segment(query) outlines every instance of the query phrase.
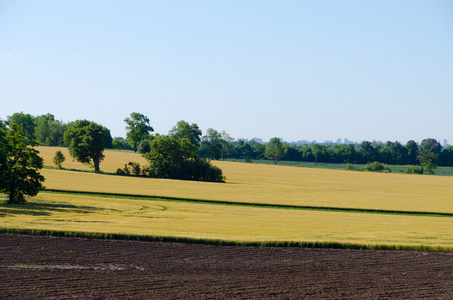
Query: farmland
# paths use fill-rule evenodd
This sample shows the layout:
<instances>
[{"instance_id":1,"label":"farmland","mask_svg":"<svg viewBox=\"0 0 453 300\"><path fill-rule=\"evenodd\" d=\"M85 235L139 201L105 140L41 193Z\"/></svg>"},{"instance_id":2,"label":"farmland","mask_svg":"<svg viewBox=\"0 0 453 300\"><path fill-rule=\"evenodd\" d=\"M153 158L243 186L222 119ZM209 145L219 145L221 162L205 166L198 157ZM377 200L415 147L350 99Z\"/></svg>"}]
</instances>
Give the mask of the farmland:
<instances>
[{"instance_id":1,"label":"farmland","mask_svg":"<svg viewBox=\"0 0 453 300\"><path fill-rule=\"evenodd\" d=\"M61 170L52 167L52 157L59 148L39 147L46 166L42 171L47 189L23 206L0 205L0 293L12 299L121 298L128 299L151 298L318 298L451 298L453 287L452 275L453 229L453 177L387 174L215 161L226 177L226 183L195 182L112 175L115 170L130 161L146 163L139 154L107 151L105 161L101 165L102 173L95 173L87 166L71 161L66 149L60 148L68 159ZM348 249L310 249L305 247L342 248ZM375 251L363 251L350 249L384 249ZM387 250L420 250L416 251L391 251ZM0 201L7 199L0 194Z\"/></svg>"},{"instance_id":2,"label":"farmland","mask_svg":"<svg viewBox=\"0 0 453 300\"><path fill-rule=\"evenodd\" d=\"M227 179L225 184L131 177L81 171L90 167L68 160L63 165L66 170L47 168L42 170L46 188L57 192L42 192L22 209L5 206L0 207L3 228L26 230L45 230L67 232L91 232L103 234L119 234L126 236L174 237L200 241L219 241L243 243L258 243L272 245L279 243L318 243L375 248L392 247L414 249L451 250L453 234L450 225L453 219L453 177L447 177L388 174L250 164L216 161L216 165L222 168ZM109 174L130 161L145 163L141 155L133 153L107 151L105 160L101 165L101 170ZM45 160L45 165L50 166L53 155L58 148L40 147L40 151ZM89 195L62 193L61 191L96 193Z\"/></svg>"}]
</instances>

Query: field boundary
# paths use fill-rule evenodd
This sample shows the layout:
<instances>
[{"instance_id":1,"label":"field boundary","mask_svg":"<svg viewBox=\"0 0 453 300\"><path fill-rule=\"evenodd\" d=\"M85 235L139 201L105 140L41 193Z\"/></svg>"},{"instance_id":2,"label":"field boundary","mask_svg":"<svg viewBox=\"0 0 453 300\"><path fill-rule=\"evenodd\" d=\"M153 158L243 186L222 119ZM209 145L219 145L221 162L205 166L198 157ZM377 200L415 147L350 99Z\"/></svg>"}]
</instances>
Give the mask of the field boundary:
<instances>
[{"instance_id":1,"label":"field boundary","mask_svg":"<svg viewBox=\"0 0 453 300\"><path fill-rule=\"evenodd\" d=\"M220 200L208 200L162 196L143 195L135 194L110 193L100 192L79 191L69 190L49 189L45 189L40 192L65 194L84 195L89 196L106 197L132 199L137 199L155 201L161 201L182 202L200 204L222 205L226 205L248 207L268 208L279 209L307 210L318 211L342 212L353 213L389 214L392 215L419 216L430 217L448 217L453 218L453 213L432 212L414 211L385 210L377 209L348 208L321 206L304 206L279 204L257 203L224 201Z\"/></svg>"},{"instance_id":2,"label":"field boundary","mask_svg":"<svg viewBox=\"0 0 453 300\"><path fill-rule=\"evenodd\" d=\"M442 252L453 252L453 246L406 245L384 244L363 244L332 242L306 241L241 241L214 239L205 239L184 237L170 236L137 235L133 234L104 233L98 232L66 231L38 229L6 228L0 227L0 234L17 234L61 237L72 238L106 239L119 240L143 241L150 242L165 242L208 245L229 246L258 247L285 247L314 248L340 249L357 250L380 250L411 251Z\"/></svg>"}]
</instances>

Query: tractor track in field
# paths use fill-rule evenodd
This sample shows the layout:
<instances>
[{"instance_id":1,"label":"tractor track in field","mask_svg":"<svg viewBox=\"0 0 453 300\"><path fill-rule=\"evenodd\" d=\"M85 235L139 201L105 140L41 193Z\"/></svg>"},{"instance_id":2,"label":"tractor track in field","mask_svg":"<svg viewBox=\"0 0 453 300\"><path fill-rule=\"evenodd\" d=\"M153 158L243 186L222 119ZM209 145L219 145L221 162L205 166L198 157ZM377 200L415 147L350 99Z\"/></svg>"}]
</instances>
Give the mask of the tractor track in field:
<instances>
[{"instance_id":1,"label":"tractor track in field","mask_svg":"<svg viewBox=\"0 0 453 300\"><path fill-rule=\"evenodd\" d=\"M390 251L290 248L221 246L154 242L88 239L23 235L0 234L0 296L6 299L241 299L393 299L453 299L453 254L440 252Z\"/></svg>"}]
</instances>

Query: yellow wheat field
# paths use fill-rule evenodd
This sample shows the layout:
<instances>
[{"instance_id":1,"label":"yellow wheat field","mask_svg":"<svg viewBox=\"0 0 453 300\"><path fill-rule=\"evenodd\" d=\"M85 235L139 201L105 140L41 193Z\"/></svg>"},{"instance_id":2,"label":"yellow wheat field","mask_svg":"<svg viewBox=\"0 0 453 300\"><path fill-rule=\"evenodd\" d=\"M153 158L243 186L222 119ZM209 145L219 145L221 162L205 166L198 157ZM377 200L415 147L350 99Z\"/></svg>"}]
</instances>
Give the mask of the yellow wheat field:
<instances>
[{"instance_id":1,"label":"yellow wheat field","mask_svg":"<svg viewBox=\"0 0 453 300\"><path fill-rule=\"evenodd\" d=\"M0 206L0 212L2 227L17 228L130 234L138 235L168 236L237 241L307 241L348 243L374 245L416 245L452 247L453 232L451 228L451 218L433 217L423 217L354 213L309 211L200 204L142 200L136 200L42 193L27 206L27 210L12 206Z\"/></svg>"},{"instance_id":2,"label":"yellow wheat field","mask_svg":"<svg viewBox=\"0 0 453 300\"><path fill-rule=\"evenodd\" d=\"M266 165L213 161L213 163L222 169L227 179L226 183L214 183L159 179L128 177L47 169L43 169L42 173L46 178L45 187L52 189L135 194L239 202L298 205L414 211L444 212L453 213L453 177L428 176L363 172ZM147 163L139 154L121 152L105 151L106 159L101 165L101 170L113 171L130 161ZM47 165L51 165L51 159L58 148L48 147L40 147L41 154L45 159ZM86 167L79 163L70 162L72 166L67 166L65 161L63 167L79 169Z\"/></svg>"},{"instance_id":3,"label":"yellow wheat field","mask_svg":"<svg viewBox=\"0 0 453 300\"><path fill-rule=\"evenodd\" d=\"M126 164L130 161L138 162L143 165L146 165L146 160L140 154L129 152L113 151L107 150L104 151L105 157L104 161L101 162L100 167L101 171L113 173L119 168L123 168L125 164ZM41 153L39 154L44 160L44 164L47 166L55 166L53 163L53 158L57 150L61 150L66 159L62 164L63 168L70 169L95 170L89 165L80 163L75 161L70 157L68 148L58 147L49 147L41 146L35 148Z\"/></svg>"}]
</instances>

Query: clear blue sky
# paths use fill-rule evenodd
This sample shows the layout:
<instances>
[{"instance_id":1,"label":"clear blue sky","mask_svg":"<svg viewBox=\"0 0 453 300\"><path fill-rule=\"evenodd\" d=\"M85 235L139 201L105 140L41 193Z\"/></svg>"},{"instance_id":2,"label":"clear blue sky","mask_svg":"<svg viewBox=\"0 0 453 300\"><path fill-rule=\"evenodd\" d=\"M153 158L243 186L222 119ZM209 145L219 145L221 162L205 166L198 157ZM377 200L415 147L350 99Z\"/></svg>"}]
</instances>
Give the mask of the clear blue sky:
<instances>
[{"instance_id":1,"label":"clear blue sky","mask_svg":"<svg viewBox=\"0 0 453 300\"><path fill-rule=\"evenodd\" d=\"M453 142L453 0L331 1L211 1L95 1L32 1L0 0L0 118L4 120L17 111L37 115L51 113L65 122L81 119L93 120L109 128L113 136L125 136L125 119L132 111L148 115L156 133L166 134L179 120L197 123L205 134L207 127L225 131L235 138L260 137L267 140L276 135L288 141L307 139L320 141L337 139L394 141L421 140L428 137Z\"/></svg>"}]
</instances>

